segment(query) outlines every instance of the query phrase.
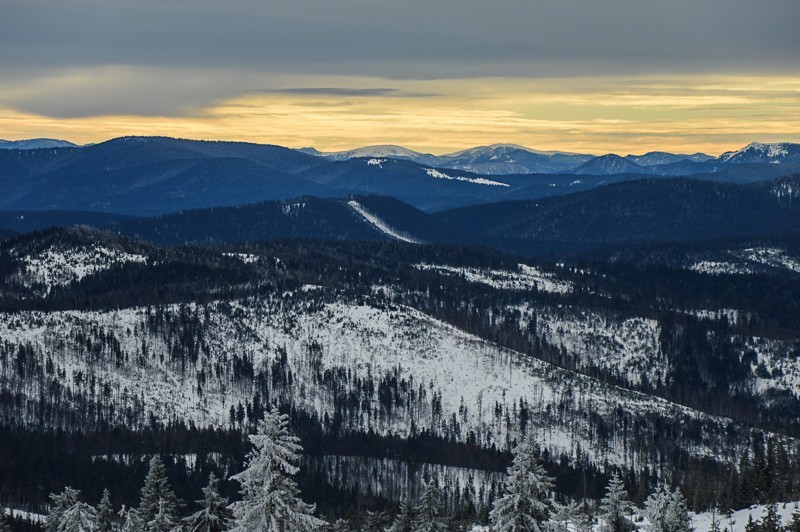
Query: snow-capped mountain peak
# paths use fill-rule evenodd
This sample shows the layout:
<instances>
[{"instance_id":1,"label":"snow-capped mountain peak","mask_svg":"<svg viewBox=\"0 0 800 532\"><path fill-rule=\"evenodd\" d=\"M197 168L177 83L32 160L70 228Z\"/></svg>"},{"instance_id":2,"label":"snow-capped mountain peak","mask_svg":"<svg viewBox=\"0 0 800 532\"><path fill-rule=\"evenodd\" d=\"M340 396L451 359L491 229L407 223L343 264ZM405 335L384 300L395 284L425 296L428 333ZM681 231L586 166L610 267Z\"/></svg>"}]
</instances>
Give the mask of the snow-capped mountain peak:
<instances>
[{"instance_id":1,"label":"snow-capped mountain peak","mask_svg":"<svg viewBox=\"0 0 800 532\"><path fill-rule=\"evenodd\" d=\"M800 162L800 144L790 143L786 142L780 143L764 143L754 142L737 151L727 152L721 155L719 159L721 162L734 163L775 163Z\"/></svg>"},{"instance_id":2,"label":"snow-capped mountain peak","mask_svg":"<svg viewBox=\"0 0 800 532\"><path fill-rule=\"evenodd\" d=\"M434 156L414 151L404 147L395 145L372 145L344 151L334 152L322 152L312 148L304 148L300 151L314 155L321 156L333 161L346 160L356 158L384 158L407 159L415 160Z\"/></svg>"}]
</instances>

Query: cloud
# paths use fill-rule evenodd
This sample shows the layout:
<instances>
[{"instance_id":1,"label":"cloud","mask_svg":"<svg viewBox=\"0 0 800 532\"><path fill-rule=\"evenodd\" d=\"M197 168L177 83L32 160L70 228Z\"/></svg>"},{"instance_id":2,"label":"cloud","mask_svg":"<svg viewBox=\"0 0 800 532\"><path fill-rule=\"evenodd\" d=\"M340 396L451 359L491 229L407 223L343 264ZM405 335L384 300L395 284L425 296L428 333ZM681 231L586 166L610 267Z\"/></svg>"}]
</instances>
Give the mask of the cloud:
<instances>
[{"instance_id":1,"label":"cloud","mask_svg":"<svg viewBox=\"0 0 800 532\"><path fill-rule=\"evenodd\" d=\"M796 30L800 4L795 0L772 0L767 4L745 0L680 0L660 1L624 0L498 0L494 2L355 0L300 0L293 2L265 2L261 0L176 0L168 2L149 0L28 0L6 0L0 20L0 69L24 66L39 68L129 65L279 73L362 76L389 79L431 79L500 76L538 77L666 72L677 73L774 73L800 70L800 34Z\"/></svg>"},{"instance_id":2,"label":"cloud","mask_svg":"<svg viewBox=\"0 0 800 532\"><path fill-rule=\"evenodd\" d=\"M767 3L744 0L497 0L493 2L464 2L460 0L297 0L289 3L258 0L4 0L0 20L0 128L5 135L58 136L86 142L117 134L155 132L191 137L234 138L335 149L376 142L404 143L431 152L494 142L519 142L546 149L639 151L696 144L697 149L734 148L747 139L797 139L800 128L800 33L796 29L800 8L798 0L772 0Z\"/></svg>"},{"instance_id":3,"label":"cloud","mask_svg":"<svg viewBox=\"0 0 800 532\"><path fill-rule=\"evenodd\" d=\"M189 138L244 140L298 147L311 145L328 152L371 144L401 144L423 152L446 153L476 145L510 142L545 150L554 149L591 153L641 153L652 150L721 152L739 148L752 141L800 141L800 79L773 77L686 77L669 80L642 77L574 78L537 80L503 79L448 80L403 82L394 88L398 92L433 92L444 96L431 98L384 96L357 97L273 91L243 94L215 101L200 112L179 116L126 115L55 118L0 108L0 130L8 138L53 137L84 143L130 134L160 134ZM274 80L287 88L378 86L374 79L338 78L327 84L309 79ZM623 94L613 106L607 104ZM731 100L744 103L732 107Z\"/></svg>"},{"instance_id":4,"label":"cloud","mask_svg":"<svg viewBox=\"0 0 800 532\"><path fill-rule=\"evenodd\" d=\"M309 96L328 96L351 97L401 97L405 98L412 97L416 98L441 96L441 94L431 93L424 93L405 91L393 88L353 88L331 87L296 87L298 88L269 89L253 92L270 93L289 94Z\"/></svg>"}]
</instances>

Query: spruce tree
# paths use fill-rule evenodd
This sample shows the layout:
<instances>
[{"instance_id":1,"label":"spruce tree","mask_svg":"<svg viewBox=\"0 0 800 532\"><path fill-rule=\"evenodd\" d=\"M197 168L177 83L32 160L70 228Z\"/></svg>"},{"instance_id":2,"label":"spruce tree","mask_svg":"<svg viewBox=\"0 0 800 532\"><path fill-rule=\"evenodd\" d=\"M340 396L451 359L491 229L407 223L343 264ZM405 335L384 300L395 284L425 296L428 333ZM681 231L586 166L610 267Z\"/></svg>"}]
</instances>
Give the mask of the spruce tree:
<instances>
[{"instance_id":1,"label":"spruce tree","mask_svg":"<svg viewBox=\"0 0 800 532\"><path fill-rule=\"evenodd\" d=\"M4 508L0 508L0 532L12 532L11 526L9 522L11 517L10 515L6 516Z\"/></svg>"},{"instance_id":2,"label":"spruce tree","mask_svg":"<svg viewBox=\"0 0 800 532\"><path fill-rule=\"evenodd\" d=\"M108 489L104 489L102 497L97 509L97 532L112 532L114 529L114 524L115 520L114 515L113 508L110 501L110 494Z\"/></svg>"},{"instance_id":3,"label":"spruce tree","mask_svg":"<svg viewBox=\"0 0 800 532\"><path fill-rule=\"evenodd\" d=\"M795 509L792 516L792 520L789 524L787 528L787 532L800 532L800 505L795 504Z\"/></svg>"},{"instance_id":4,"label":"spruce tree","mask_svg":"<svg viewBox=\"0 0 800 532\"><path fill-rule=\"evenodd\" d=\"M629 502L626 489L619 475L615 473L612 477L600 505L601 532L626 532L632 528L629 518L633 505Z\"/></svg>"},{"instance_id":5,"label":"spruce tree","mask_svg":"<svg viewBox=\"0 0 800 532\"><path fill-rule=\"evenodd\" d=\"M121 521L120 532L145 532L145 523L141 518L138 512L134 508L126 509L124 505L123 506L118 514Z\"/></svg>"},{"instance_id":6,"label":"spruce tree","mask_svg":"<svg viewBox=\"0 0 800 532\"><path fill-rule=\"evenodd\" d=\"M777 505L773 503L767 506L767 511L764 517L759 524L759 529L763 532L779 532L782 530L781 519L777 511Z\"/></svg>"},{"instance_id":7,"label":"spruce tree","mask_svg":"<svg viewBox=\"0 0 800 532\"><path fill-rule=\"evenodd\" d=\"M239 532L261 531L265 532L312 531L324 526L325 522L313 516L315 506L306 503L299 498L299 490L291 475L296 474L299 469L297 465L302 448L297 437L290 435L288 428L288 416L272 411L265 414L258 433L249 437L254 448L247 456L246 470L230 478L241 483L242 500L231 505L236 526L231 529Z\"/></svg>"},{"instance_id":8,"label":"spruce tree","mask_svg":"<svg viewBox=\"0 0 800 532\"><path fill-rule=\"evenodd\" d=\"M67 486L60 494L50 494L52 505L50 511L45 519L45 530L48 532L57 532L62 521L66 511L77 503L80 491Z\"/></svg>"},{"instance_id":9,"label":"spruce tree","mask_svg":"<svg viewBox=\"0 0 800 532\"><path fill-rule=\"evenodd\" d=\"M58 532L95 532L97 523L97 512L93 507L83 502L77 501L63 513L62 519L57 528Z\"/></svg>"},{"instance_id":10,"label":"spruce tree","mask_svg":"<svg viewBox=\"0 0 800 532\"><path fill-rule=\"evenodd\" d=\"M164 518L174 523L178 522L178 511L181 503L172 490L167 479L165 466L159 455L154 455L151 459L149 469L143 486L138 510L140 519L145 524L145 528L149 530L149 525L163 505ZM160 505L162 500L164 504Z\"/></svg>"},{"instance_id":11,"label":"spruce tree","mask_svg":"<svg viewBox=\"0 0 800 532\"><path fill-rule=\"evenodd\" d=\"M204 498L197 501L203 508L189 517L185 520L190 532L219 532L227 530L231 516L231 511L228 507L229 501L218 493L217 488L218 480L212 472L209 477L209 482L207 487L203 488Z\"/></svg>"},{"instance_id":12,"label":"spruce tree","mask_svg":"<svg viewBox=\"0 0 800 532\"><path fill-rule=\"evenodd\" d=\"M402 501L399 512L392 524L385 532L413 532L415 518L414 507L413 503L409 495Z\"/></svg>"},{"instance_id":13,"label":"spruce tree","mask_svg":"<svg viewBox=\"0 0 800 532\"><path fill-rule=\"evenodd\" d=\"M566 505L553 502L553 510L547 522L547 530L551 532L569 532L573 531L580 532L591 528L587 517L582 510L581 506L574 502Z\"/></svg>"},{"instance_id":14,"label":"spruce tree","mask_svg":"<svg viewBox=\"0 0 800 532\"><path fill-rule=\"evenodd\" d=\"M663 483L645 502L644 516L650 521L647 527L648 532L691 532L691 521L685 499L678 489L671 490Z\"/></svg>"},{"instance_id":15,"label":"spruce tree","mask_svg":"<svg viewBox=\"0 0 800 532\"><path fill-rule=\"evenodd\" d=\"M716 505L710 509L711 513L711 520L709 532L721 532L721 520L720 513L719 509L717 505Z\"/></svg>"},{"instance_id":16,"label":"spruce tree","mask_svg":"<svg viewBox=\"0 0 800 532\"><path fill-rule=\"evenodd\" d=\"M326 532L352 532L352 528L350 526L349 522L343 519L338 519L334 522L329 524L325 527Z\"/></svg>"},{"instance_id":17,"label":"spruce tree","mask_svg":"<svg viewBox=\"0 0 800 532\"><path fill-rule=\"evenodd\" d=\"M420 502L415 511L416 517L413 527L413 532L437 532L446 530L443 517L442 496L435 479L431 479L425 486Z\"/></svg>"},{"instance_id":18,"label":"spruce tree","mask_svg":"<svg viewBox=\"0 0 800 532\"><path fill-rule=\"evenodd\" d=\"M152 520L147 523L146 528L147 532L170 532L178 526L178 523L174 516L174 513L169 504L165 499L159 499L158 504L158 508L155 515Z\"/></svg>"},{"instance_id":19,"label":"spruce tree","mask_svg":"<svg viewBox=\"0 0 800 532\"><path fill-rule=\"evenodd\" d=\"M362 531L383 531L387 523L387 515L383 512L375 512L367 511L367 515L361 528Z\"/></svg>"},{"instance_id":20,"label":"spruce tree","mask_svg":"<svg viewBox=\"0 0 800 532\"><path fill-rule=\"evenodd\" d=\"M514 458L505 481L503 496L497 500L490 514L491 529L495 532L539 532L543 530L551 508L550 493L553 486L553 480L546 472L538 457L537 449L530 440L524 439L513 451Z\"/></svg>"}]
</instances>

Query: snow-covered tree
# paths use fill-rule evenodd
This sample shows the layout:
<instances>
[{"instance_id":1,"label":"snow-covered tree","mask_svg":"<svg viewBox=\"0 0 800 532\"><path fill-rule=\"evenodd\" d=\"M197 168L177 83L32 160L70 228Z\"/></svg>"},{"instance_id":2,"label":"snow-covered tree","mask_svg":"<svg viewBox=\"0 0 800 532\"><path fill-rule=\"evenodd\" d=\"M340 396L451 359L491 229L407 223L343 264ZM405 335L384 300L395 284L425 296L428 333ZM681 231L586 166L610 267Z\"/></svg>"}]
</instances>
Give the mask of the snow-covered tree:
<instances>
[{"instance_id":1,"label":"snow-covered tree","mask_svg":"<svg viewBox=\"0 0 800 532\"><path fill-rule=\"evenodd\" d=\"M97 512L93 507L83 502L77 501L63 513L62 519L57 528L58 532L95 532L97 525Z\"/></svg>"},{"instance_id":2,"label":"snow-covered tree","mask_svg":"<svg viewBox=\"0 0 800 532\"><path fill-rule=\"evenodd\" d=\"M425 486L420 501L415 510L415 518L413 528L413 532L436 532L446 530L443 514L442 498L440 490L435 479L431 479Z\"/></svg>"},{"instance_id":3,"label":"snow-covered tree","mask_svg":"<svg viewBox=\"0 0 800 532\"><path fill-rule=\"evenodd\" d=\"M548 518L551 506L550 495L553 485L553 480L546 472L538 457L537 449L529 439L525 438L513 450L514 459L505 480L503 496L497 500L490 514L491 529L495 532L539 532L543 530L545 522Z\"/></svg>"},{"instance_id":4,"label":"snow-covered tree","mask_svg":"<svg viewBox=\"0 0 800 532\"><path fill-rule=\"evenodd\" d=\"M132 508L127 509L123 506L118 514L121 521L120 532L145 532L145 524L136 510Z\"/></svg>"},{"instance_id":5,"label":"snow-covered tree","mask_svg":"<svg viewBox=\"0 0 800 532\"><path fill-rule=\"evenodd\" d=\"M588 518L579 504L573 502L565 505L553 501L553 509L546 524L547 531L556 532L582 532L591 529L591 524Z\"/></svg>"},{"instance_id":6,"label":"snow-covered tree","mask_svg":"<svg viewBox=\"0 0 800 532\"><path fill-rule=\"evenodd\" d=\"M297 464L302 448L297 437L290 435L288 428L288 416L280 414L276 411L269 411L260 425L258 433L249 437L254 448L248 455L245 471L231 477L241 484L242 500L231 504L235 525L232 529L238 532L285 532L299 530L308 531L317 530L324 526L325 522L313 516L315 506L301 501L296 483L291 477L299 470Z\"/></svg>"},{"instance_id":7,"label":"snow-covered tree","mask_svg":"<svg viewBox=\"0 0 800 532\"><path fill-rule=\"evenodd\" d=\"M152 520L147 523L146 528L147 532L170 532L178 526L178 523L174 516L174 511L170 508L170 504L164 499L159 499L158 504L158 508Z\"/></svg>"},{"instance_id":8,"label":"snow-covered tree","mask_svg":"<svg viewBox=\"0 0 800 532\"><path fill-rule=\"evenodd\" d=\"M228 507L229 501L218 493L217 488L218 480L212 472L209 477L209 482L207 487L203 488L204 498L196 501L202 506L201 510L188 517L185 521L190 532L220 532L228 529L231 511Z\"/></svg>"},{"instance_id":9,"label":"snow-covered tree","mask_svg":"<svg viewBox=\"0 0 800 532\"><path fill-rule=\"evenodd\" d=\"M413 532L413 528L415 519L414 506L409 494L401 503L399 512L392 524L385 532Z\"/></svg>"},{"instance_id":10,"label":"snow-covered tree","mask_svg":"<svg viewBox=\"0 0 800 532\"><path fill-rule=\"evenodd\" d=\"M378 532L384 530L388 520L388 516L383 512L374 512L368 511L361 528L364 531L374 531Z\"/></svg>"},{"instance_id":11,"label":"snow-covered tree","mask_svg":"<svg viewBox=\"0 0 800 532\"><path fill-rule=\"evenodd\" d=\"M761 532L781 532L783 529L781 522L781 518L778 513L777 505L774 503L768 505L766 514L760 522L758 527Z\"/></svg>"},{"instance_id":12,"label":"snow-covered tree","mask_svg":"<svg viewBox=\"0 0 800 532\"><path fill-rule=\"evenodd\" d=\"M108 489L104 489L102 497L97 509L97 532L113 532L115 519L113 508L110 501L110 494Z\"/></svg>"},{"instance_id":13,"label":"snow-covered tree","mask_svg":"<svg viewBox=\"0 0 800 532\"><path fill-rule=\"evenodd\" d=\"M178 511L181 503L172 490L167 479L165 466L159 455L154 455L151 459L148 473L141 491L141 495L138 513L147 530L150 530L150 523L163 506L164 518L174 523L178 522Z\"/></svg>"},{"instance_id":14,"label":"snow-covered tree","mask_svg":"<svg viewBox=\"0 0 800 532\"><path fill-rule=\"evenodd\" d=\"M625 532L632 529L632 524L629 517L634 506L629 502L627 493L623 481L616 472L612 477L606 490L606 494L601 501L600 508L601 532Z\"/></svg>"},{"instance_id":15,"label":"snow-covered tree","mask_svg":"<svg viewBox=\"0 0 800 532\"><path fill-rule=\"evenodd\" d=\"M78 501L80 491L67 486L60 494L50 494L52 505L50 511L45 519L45 530L48 532L57 532L62 521L64 515L67 510L75 505Z\"/></svg>"},{"instance_id":16,"label":"snow-covered tree","mask_svg":"<svg viewBox=\"0 0 800 532\"><path fill-rule=\"evenodd\" d=\"M792 519L787 528L789 532L800 532L800 505L795 504L795 509L792 516Z\"/></svg>"},{"instance_id":17,"label":"snow-covered tree","mask_svg":"<svg viewBox=\"0 0 800 532\"><path fill-rule=\"evenodd\" d=\"M691 532L691 521L685 499L678 489L672 491L663 483L645 502L644 516L648 519L649 523L646 528L650 532Z\"/></svg>"},{"instance_id":18,"label":"snow-covered tree","mask_svg":"<svg viewBox=\"0 0 800 532\"><path fill-rule=\"evenodd\" d=\"M6 516L4 508L0 508L0 532L12 532L11 525L9 524L9 520Z\"/></svg>"},{"instance_id":19,"label":"snow-covered tree","mask_svg":"<svg viewBox=\"0 0 800 532\"><path fill-rule=\"evenodd\" d=\"M721 518L719 509L717 506L713 506L710 510L710 527L708 532L721 532Z\"/></svg>"},{"instance_id":20,"label":"snow-covered tree","mask_svg":"<svg viewBox=\"0 0 800 532\"><path fill-rule=\"evenodd\" d=\"M350 526L349 522L343 519L338 519L332 523L328 524L325 528L326 532L352 532L352 528Z\"/></svg>"}]
</instances>

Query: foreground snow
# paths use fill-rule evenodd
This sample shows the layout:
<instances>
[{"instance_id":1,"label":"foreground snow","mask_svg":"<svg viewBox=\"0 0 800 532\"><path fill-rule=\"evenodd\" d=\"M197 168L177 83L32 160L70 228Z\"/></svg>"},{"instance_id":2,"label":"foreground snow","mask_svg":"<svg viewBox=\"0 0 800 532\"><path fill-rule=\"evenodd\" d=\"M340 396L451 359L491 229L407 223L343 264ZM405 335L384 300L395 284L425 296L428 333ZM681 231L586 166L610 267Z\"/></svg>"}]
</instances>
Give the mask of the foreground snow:
<instances>
[{"instance_id":1,"label":"foreground snow","mask_svg":"<svg viewBox=\"0 0 800 532\"><path fill-rule=\"evenodd\" d=\"M716 515L721 530L727 529L733 532L743 532L751 516L754 523L760 520L767 514L767 505L756 505L749 508L728 514ZM712 522L713 516L710 511L692 515L692 525L695 530L699 532L706 532L712 530ZM782 523L785 526L791 522L793 513L800 507L800 502L789 502L787 503L778 503L776 507Z\"/></svg>"}]
</instances>

